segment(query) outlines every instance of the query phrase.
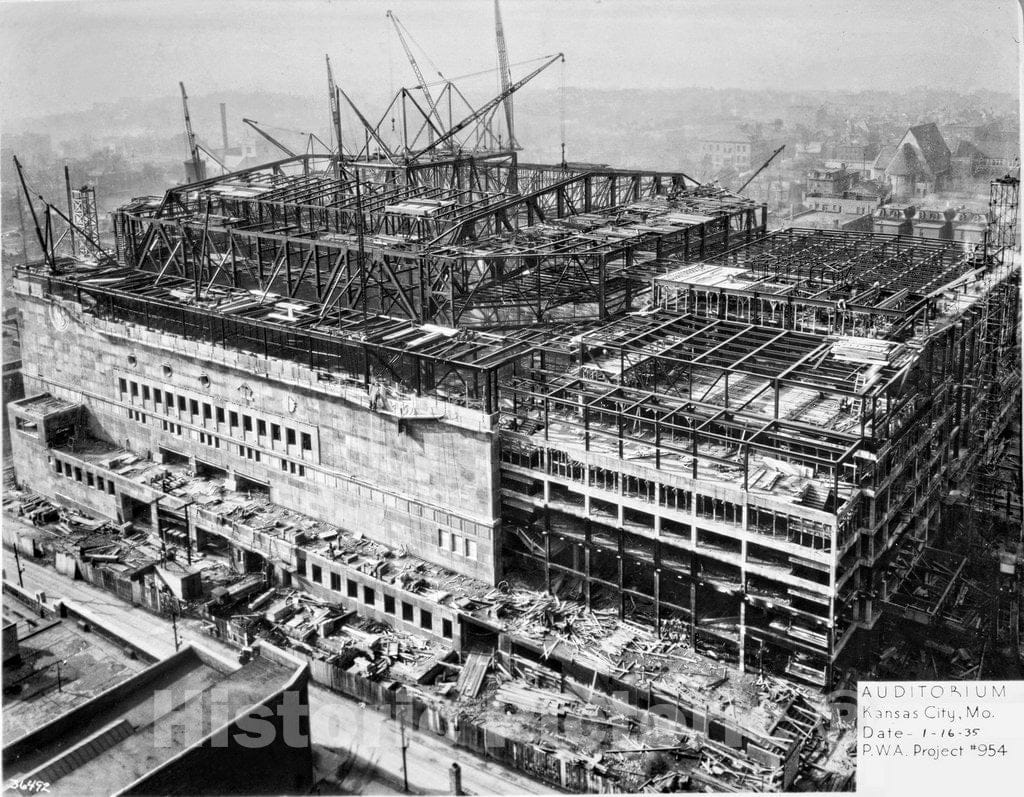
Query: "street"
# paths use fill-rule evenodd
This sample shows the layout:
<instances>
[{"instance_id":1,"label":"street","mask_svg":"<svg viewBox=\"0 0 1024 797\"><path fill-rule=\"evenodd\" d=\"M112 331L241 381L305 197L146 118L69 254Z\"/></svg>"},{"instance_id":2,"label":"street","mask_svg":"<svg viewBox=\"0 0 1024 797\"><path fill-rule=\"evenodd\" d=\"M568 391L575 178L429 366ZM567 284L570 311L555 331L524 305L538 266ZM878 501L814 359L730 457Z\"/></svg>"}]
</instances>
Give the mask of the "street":
<instances>
[{"instance_id":1,"label":"street","mask_svg":"<svg viewBox=\"0 0 1024 797\"><path fill-rule=\"evenodd\" d=\"M312 738L320 793L356 793L379 794L400 792L402 787L401 731L397 722L370 708L312 683L309 688ZM554 789L454 746L428 731L405 729L409 790L421 794L449 794L449 766L456 761L461 768L464 794L551 794ZM71 581L49 567L21 557L23 585L28 592L44 591L48 602L65 597L94 619L160 659L176 651L172 622L119 600L116 596L82 581ZM202 622L195 619L178 619L177 629L180 642L192 642L237 661L237 650L202 632ZM3 564L6 580L18 584L14 553L3 549ZM20 523L18 519L4 514L4 523Z\"/></svg>"}]
</instances>

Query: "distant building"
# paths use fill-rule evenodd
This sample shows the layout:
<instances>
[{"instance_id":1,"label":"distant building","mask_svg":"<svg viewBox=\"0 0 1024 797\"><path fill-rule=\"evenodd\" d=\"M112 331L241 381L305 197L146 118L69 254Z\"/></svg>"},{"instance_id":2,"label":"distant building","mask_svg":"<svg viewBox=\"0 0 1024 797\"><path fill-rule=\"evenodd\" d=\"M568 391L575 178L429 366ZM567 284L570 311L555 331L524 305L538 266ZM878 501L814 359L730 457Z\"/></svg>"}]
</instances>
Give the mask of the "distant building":
<instances>
[{"instance_id":1,"label":"distant building","mask_svg":"<svg viewBox=\"0 0 1024 797\"><path fill-rule=\"evenodd\" d=\"M818 211L855 217L870 216L874 209L887 200L890 193L888 184L880 181L862 180L859 172L847 170L844 166L837 169L813 169L808 171L806 178L806 189L803 199L803 204L808 211Z\"/></svg>"},{"instance_id":2,"label":"distant building","mask_svg":"<svg viewBox=\"0 0 1024 797\"><path fill-rule=\"evenodd\" d=\"M872 218L870 213L853 213L835 212L824 210L809 210L794 216L782 227L787 228L792 227L831 230L870 232L872 228Z\"/></svg>"},{"instance_id":3,"label":"distant building","mask_svg":"<svg viewBox=\"0 0 1024 797\"><path fill-rule=\"evenodd\" d=\"M888 154L884 147L874 164L876 176L881 176L891 185L893 197L900 200L921 197L947 188L951 180L951 153L935 123L927 123L909 128L896 146L887 162L882 158Z\"/></svg>"},{"instance_id":4,"label":"distant building","mask_svg":"<svg viewBox=\"0 0 1024 797\"><path fill-rule=\"evenodd\" d=\"M923 238L961 241L968 244L983 244L987 225L987 217L986 213L964 207L941 209L924 207L920 208L910 204L891 204L877 208L873 216L873 232L906 235Z\"/></svg>"},{"instance_id":5,"label":"distant building","mask_svg":"<svg viewBox=\"0 0 1024 797\"><path fill-rule=\"evenodd\" d=\"M832 169L845 167L847 170L860 172L866 175L870 174L879 150L878 145L868 144L838 143L826 148L824 166Z\"/></svg>"},{"instance_id":6,"label":"distant building","mask_svg":"<svg viewBox=\"0 0 1024 797\"><path fill-rule=\"evenodd\" d=\"M857 176L857 172L848 172L844 165L839 168L812 169L807 174L807 195L840 195L848 189Z\"/></svg>"},{"instance_id":7,"label":"distant building","mask_svg":"<svg viewBox=\"0 0 1024 797\"><path fill-rule=\"evenodd\" d=\"M715 170L732 168L739 172L751 169L752 137L735 126L722 126L724 127L707 129L699 141L701 159Z\"/></svg>"}]
</instances>

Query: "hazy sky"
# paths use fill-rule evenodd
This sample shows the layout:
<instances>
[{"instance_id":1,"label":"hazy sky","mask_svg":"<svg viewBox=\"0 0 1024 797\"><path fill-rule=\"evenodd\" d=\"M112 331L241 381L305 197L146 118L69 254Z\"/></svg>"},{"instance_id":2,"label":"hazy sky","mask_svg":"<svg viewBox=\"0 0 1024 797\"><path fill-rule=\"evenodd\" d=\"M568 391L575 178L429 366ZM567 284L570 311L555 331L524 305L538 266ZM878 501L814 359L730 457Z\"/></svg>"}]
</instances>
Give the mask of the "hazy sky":
<instances>
[{"instance_id":1,"label":"hazy sky","mask_svg":"<svg viewBox=\"0 0 1024 797\"><path fill-rule=\"evenodd\" d=\"M182 79L194 96L232 89L281 91L305 95L324 92L323 53L330 53L340 83L351 94L376 106L392 86L413 84L409 67L384 11L391 7L440 69L449 77L493 67L495 61L492 0L120 0L66 2L0 0L0 109L15 118L127 97L159 97L173 93ZM1018 3L1011 0L591 0L503 0L502 9L512 62L562 50L566 55L564 79L569 86L666 88L687 86L817 89L893 89L921 85L944 88L1016 90L1018 78ZM556 68L538 79L553 88L561 76ZM424 71L436 75L424 57ZM527 67L512 70L517 78Z\"/></svg>"}]
</instances>

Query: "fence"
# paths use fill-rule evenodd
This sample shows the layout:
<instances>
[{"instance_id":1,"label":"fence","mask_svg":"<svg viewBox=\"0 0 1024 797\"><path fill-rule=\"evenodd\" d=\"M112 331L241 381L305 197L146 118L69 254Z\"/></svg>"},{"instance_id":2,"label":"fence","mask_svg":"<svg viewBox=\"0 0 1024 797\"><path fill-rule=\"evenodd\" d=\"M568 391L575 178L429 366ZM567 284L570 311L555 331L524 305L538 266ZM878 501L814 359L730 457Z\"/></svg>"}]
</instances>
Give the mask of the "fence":
<instances>
[{"instance_id":1,"label":"fence","mask_svg":"<svg viewBox=\"0 0 1024 797\"><path fill-rule=\"evenodd\" d=\"M640 784L623 782L619 778L598 773L582 762L569 760L555 753L550 753L528 742L509 738L460 714L454 707L428 701L397 684L387 685L369 680L327 661L302 655L296 651L284 651L261 640L260 649L281 655L299 656L309 662L312 681L373 707L392 718L403 717L410 727L423 730L428 729L456 745L483 757L492 759L543 782L575 793L610 793L636 791Z\"/></svg>"}]
</instances>

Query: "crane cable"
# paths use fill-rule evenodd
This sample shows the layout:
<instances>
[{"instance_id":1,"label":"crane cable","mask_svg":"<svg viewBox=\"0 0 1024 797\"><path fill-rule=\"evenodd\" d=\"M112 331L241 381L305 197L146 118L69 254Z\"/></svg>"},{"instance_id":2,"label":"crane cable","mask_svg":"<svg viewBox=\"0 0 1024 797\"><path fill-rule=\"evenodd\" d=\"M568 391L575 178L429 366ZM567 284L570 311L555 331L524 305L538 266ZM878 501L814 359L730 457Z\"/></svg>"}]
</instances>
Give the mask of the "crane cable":
<instances>
[{"instance_id":1,"label":"crane cable","mask_svg":"<svg viewBox=\"0 0 1024 797\"><path fill-rule=\"evenodd\" d=\"M444 79L433 81L429 81L424 85L431 87L442 84L493 73L499 72L499 67L495 67L464 74L448 79ZM550 56L544 55L510 64L510 68L529 65L549 58ZM421 89L421 85L411 86L412 89Z\"/></svg>"},{"instance_id":2,"label":"crane cable","mask_svg":"<svg viewBox=\"0 0 1024 797\"><path fill-rule=\"evenodd\" d=\"M560 95L559 100L561 155L561 165L564 170L566 166L565 150L566 148L566 115L565 110L566 106L565 93L565 60L563 56L560 67Z\"/></svg>"}]
</instances>

